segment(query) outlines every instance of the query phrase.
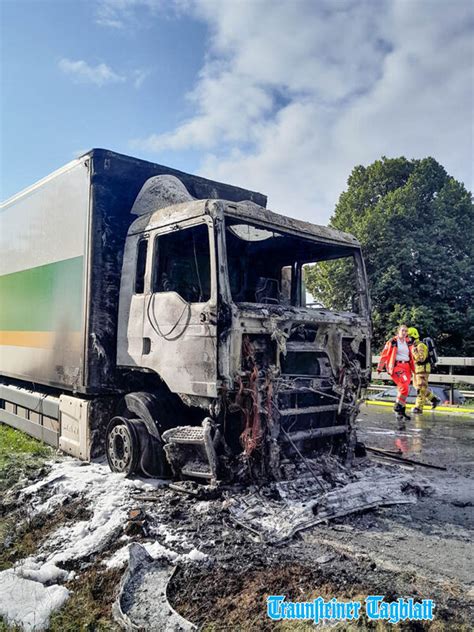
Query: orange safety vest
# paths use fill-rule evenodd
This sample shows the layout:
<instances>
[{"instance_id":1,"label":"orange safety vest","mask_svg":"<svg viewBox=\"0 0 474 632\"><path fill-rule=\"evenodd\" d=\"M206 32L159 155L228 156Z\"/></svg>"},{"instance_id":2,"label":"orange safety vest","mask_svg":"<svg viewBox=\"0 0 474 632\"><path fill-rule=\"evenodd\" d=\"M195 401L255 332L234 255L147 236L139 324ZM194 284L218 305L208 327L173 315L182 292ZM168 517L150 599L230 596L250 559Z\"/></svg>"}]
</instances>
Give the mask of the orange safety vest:
<instances>
[{"instance_id":1,"label":"orange safety vest","mask_svg":"<svg viewBox=\"0 0 474 632\"><path fill-rule=\"evenodd\" d=\"M385 368L390 375L393 373L396 361L398 336L395 336L386 343L380 357L380 359L376 370L382 372ZM409 363L412 372L415 372L415 365L412 352L412 343L407 342L409 353Z\"/></svg>"}]
</instances>

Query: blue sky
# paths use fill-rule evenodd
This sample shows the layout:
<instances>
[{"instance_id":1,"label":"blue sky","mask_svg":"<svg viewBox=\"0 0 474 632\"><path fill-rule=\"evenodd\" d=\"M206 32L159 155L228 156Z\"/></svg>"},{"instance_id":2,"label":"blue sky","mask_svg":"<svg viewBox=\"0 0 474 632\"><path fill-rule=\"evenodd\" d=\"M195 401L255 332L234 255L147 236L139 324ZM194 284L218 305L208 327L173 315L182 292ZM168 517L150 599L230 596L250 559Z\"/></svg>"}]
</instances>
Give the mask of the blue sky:
<instances>
[{"instance_id":1,"label":"blue sky","mask_svg":"<svg viewBox=\"0 0 474 632\"><path fill-rule=\"evenodd\" d=\"M463 0L220 0L77 0L48 1L1 0L1 152L2 200L92 147L104 147L267 193L270 208L319 223L326 223L354 165L368 164L381 156L434 157L472 190L473 135L474 3Z\"/></svg>"},{"instance_id":2,"label":"blue sky","mask_svg":"<svg viewBox=\"0 0 474 632\"><path fill-rule=\"evenodd\" d=\"M140 21L121 29L99 24L98 4L91 1L48 1L2 0L2 119L2 198L6 197L72 159L78 153L93 147L104 147L127 153L137 153L129 146L132 138L171 129L190 113L190 105L185 96L192 87L205 55L206 25L194 19L168 11L152 14L144 7L139 12ZM183 151L179 157L165 152L160 156L162 160L182 165L184 170L196 168L197 162L191 152ZM140 156L155 159L146 152L139 151ZM101 63L107 68L101 73Z\"/></svg>"}]
</instances>

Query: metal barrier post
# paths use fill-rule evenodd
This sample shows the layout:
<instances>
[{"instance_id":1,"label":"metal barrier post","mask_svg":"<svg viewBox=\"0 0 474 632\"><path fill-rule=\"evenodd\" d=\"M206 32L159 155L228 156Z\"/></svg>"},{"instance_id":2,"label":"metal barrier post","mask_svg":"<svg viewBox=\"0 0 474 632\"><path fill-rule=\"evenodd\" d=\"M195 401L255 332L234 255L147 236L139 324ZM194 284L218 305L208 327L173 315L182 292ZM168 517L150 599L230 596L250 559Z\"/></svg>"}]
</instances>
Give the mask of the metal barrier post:
<instances>
[{"instance_id":1,"label":"metal barrier post","mask_svg":"<svg viewBox=\"0 0 474 632\"><path fill-rule=\"evenodd\" d=\"M452 383L450 384L449 393L449 398L450 404L453 404L454 402L454 383ZM453 367L451 364L449 367L449 374L452 375L453 375Z\"/></svg>"}]
</instances>

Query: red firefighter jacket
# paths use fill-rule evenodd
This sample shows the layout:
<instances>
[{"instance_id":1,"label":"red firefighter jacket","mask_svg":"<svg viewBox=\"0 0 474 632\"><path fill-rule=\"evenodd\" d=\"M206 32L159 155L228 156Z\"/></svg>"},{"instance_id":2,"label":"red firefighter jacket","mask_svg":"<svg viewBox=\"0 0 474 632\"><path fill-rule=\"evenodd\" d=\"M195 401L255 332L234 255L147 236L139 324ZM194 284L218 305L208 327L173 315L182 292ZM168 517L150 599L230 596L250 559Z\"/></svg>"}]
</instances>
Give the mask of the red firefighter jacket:
<instances>
[{"instance_id":1,"label":"red firefighter jacket","mask_svg":"<svg viewBox=\"0 0 474 632\"><path fill-rule=\"evenodd\" d=\"M386 343L380 357L380 359L376 370L382 372L386 367L387 372L392 375L395 367L397 351L397 342L398 338L396 335ZM412 343L408 343L409 355L409 361L410 367L413 373L415 372L415 365L412 352Z\"/></svg>"}]
</instances>

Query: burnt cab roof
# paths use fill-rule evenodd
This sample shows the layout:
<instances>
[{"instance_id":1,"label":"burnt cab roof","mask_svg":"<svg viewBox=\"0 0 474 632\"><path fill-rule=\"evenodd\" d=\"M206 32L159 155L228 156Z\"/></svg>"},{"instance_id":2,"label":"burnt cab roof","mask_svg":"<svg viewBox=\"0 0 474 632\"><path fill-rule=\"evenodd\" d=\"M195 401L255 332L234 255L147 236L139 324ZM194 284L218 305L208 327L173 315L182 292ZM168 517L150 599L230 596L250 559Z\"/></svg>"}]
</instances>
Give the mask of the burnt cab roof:
<instances>
[{"instance_id":1,"label":"burnt cab roof","mask_svg":"<svg viewBox=\"0 0 474 632\"><path fill-rule=\"evenodd\" d=\"M282 215L271 211L250 201L246 201L237 203L224 200L209 199L205 200L195 200L163 208L138 217L130 227L128 233L133 234L144 232L202 215L216 215L218 210L222 210L225 215L271 227L282 232L289 232L304 237L310 237L326 242L359 248L361 243L352 235L329 227L314 224Z\"/></svg>"}]
</instances>

